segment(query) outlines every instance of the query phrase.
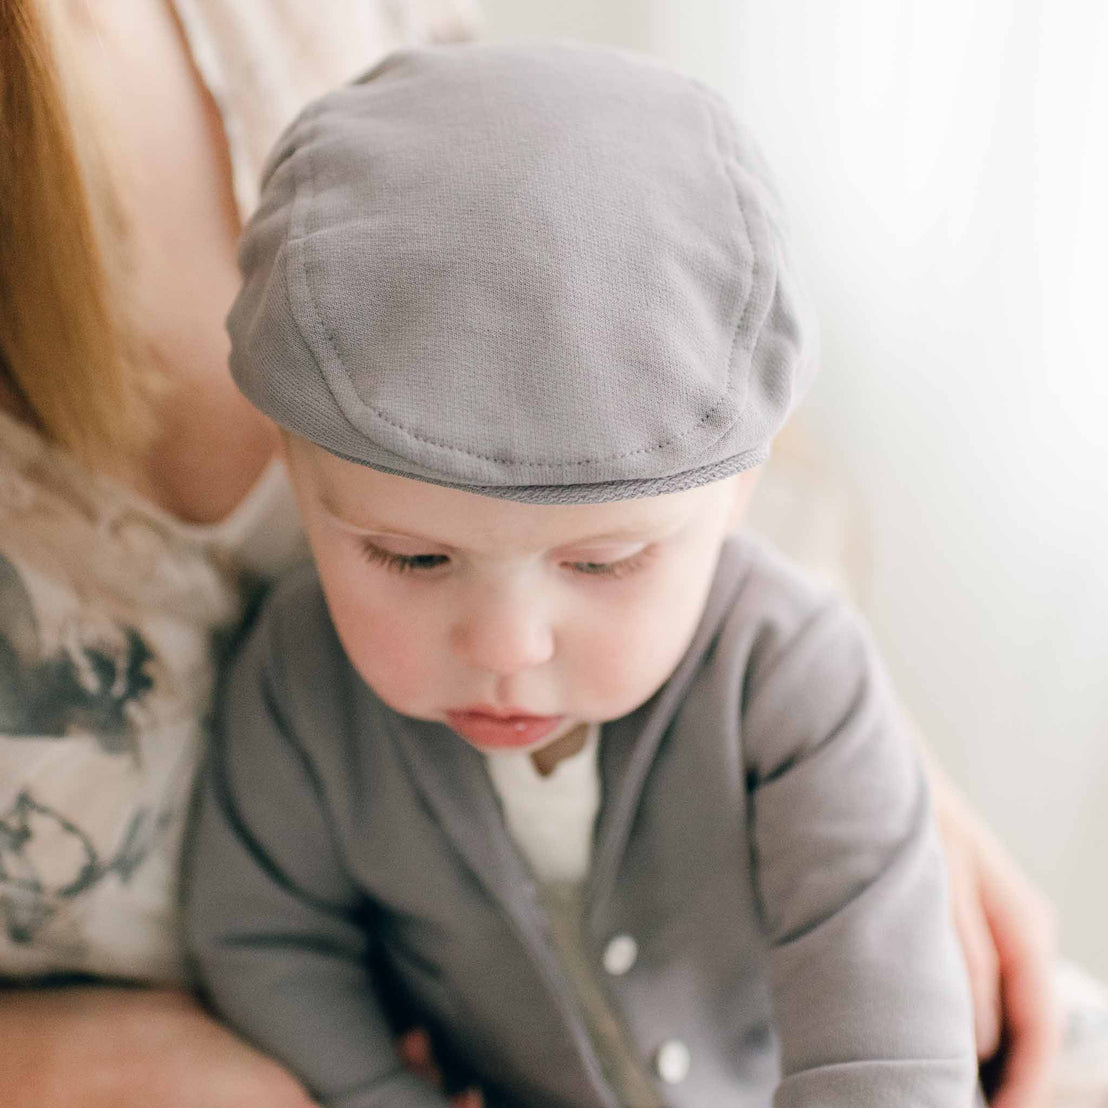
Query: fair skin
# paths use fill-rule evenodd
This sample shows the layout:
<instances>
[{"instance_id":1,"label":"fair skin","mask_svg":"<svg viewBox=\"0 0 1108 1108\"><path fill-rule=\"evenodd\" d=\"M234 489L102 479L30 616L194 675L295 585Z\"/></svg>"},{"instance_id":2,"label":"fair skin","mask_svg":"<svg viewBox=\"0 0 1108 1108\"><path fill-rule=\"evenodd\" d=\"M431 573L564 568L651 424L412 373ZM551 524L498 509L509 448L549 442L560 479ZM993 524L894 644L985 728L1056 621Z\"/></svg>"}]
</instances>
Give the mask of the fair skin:
<instances>
[{"instance_id":1,"label":"fair skin","mask_svg":"<svg viewBox=\"0 0 1108 1108\"><path fill-rule=\"evenodd\" d=\"M401 714L457 727L454 713L473 706L556 719L558 735L578 722L604 722L625 716L649 698L672 673L696 629L724 539L741 517L754 485L751 472L681 493L601 504L534 505L487 497L382 473L338 458L302 440L292 440L289 453L297 498L335 626L353 666L387 704ZM484 733L458 732L480 750L492 749ZM536 753L548 744L520 736Z\"/></svg>"},{"instance_id":2,"label":"fair skin","mask_svg":"<svg viewBox=\"0 0 1108 1108\"><path fill-rule=\"evenodd\" d=\"M170 4L136 0L92 4L85 0L59 0L56 9L66 21L77 69L89 91L95 120L110 121L109 151L127 216L126 244L130 298L128 314L139 329L139 342L169 386L158 409L158 434L135 481L140 492L179 519L207 524L226 517L246 494L275 453L277 442L272 425L238 391L226 370L229 345L222 323L238 286L236 243L240 227L232 191L229 151L217 107L197 73L186 50L181 28Z\"/></svg>"},{"instance_id":3,"label":"fair skin","mask_svg":"<svg viewBox=\"0 0 1108 1108\"><path fill-rule=\"evenodd\" d=\"M227 144L218 112L192 63L169 3L146 0L56 0L55 9L71 26L84 88L95 102L130 187L124 196L134 277L134 316L171 389L160 412L161 433L143 462L137 490L182 520L213 523L234 509L274 454L276 436L270 424L241 398L227 372L223 322L238 283L234 255L239 221L233 205ZM311 1101L291 1076L213 1021L190 995L174 990L101 987L0 989L0 1103L22 1108L307 1108ZM1010 1038L1012 1080L995 1103L1004 1108L1037 1108L1054 1027L1048 1018L1046 977L1054 953L1042 900L961 804L952 803L943 827L953 870L968 875L957 888L967 944L982 1020L984 1054L997 1042L997 1012L1003 1011ZM434 1075L425 1035L402 1039L400 1051L412 1068ZM941 812L949 790L940 779L935 786ZM18 405L0 396L0 404L18 414Z\"/></svg>"}]
</instances>

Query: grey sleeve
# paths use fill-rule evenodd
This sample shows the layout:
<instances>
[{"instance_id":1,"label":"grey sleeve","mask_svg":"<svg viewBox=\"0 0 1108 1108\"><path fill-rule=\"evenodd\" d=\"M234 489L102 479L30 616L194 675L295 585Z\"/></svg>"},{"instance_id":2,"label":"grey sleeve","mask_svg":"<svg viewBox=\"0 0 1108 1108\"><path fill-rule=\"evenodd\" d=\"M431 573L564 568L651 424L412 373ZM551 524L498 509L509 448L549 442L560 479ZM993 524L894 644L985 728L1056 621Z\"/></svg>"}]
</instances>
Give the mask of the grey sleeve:
<instances>
[{"instance_id":1,"label":"grey sleeve","mask_svg":"<svg viewBox=\"0 0 1108 1108\"><path fill-rule=\"evenodd\" d=\"M809 617L754 669L744 709L753 860L765 927L771 942L770 974L774 1015L781 1041L783 1078L775 1096L775 1108L908 1108L957 1108L973 1103L976 1069L968 985L951 918L944 866L922 770L913 745L899 719L894 696L864 632L846 609L834 604Z\"/></svg>"},{"instance_id":2,"label":"grey sleeve","mask_svg":"<svg viewBox=\"0 0 1108 1108\"><path fill-rule=\"evenodd\" d=\"M256 631L236 663L222 707L219 733L203 776L187 869L185 904L186 939L205 991L216 1011L245 1037L292 1070L327 1108L445 1108L445 1097L402 1069L366 966L368 943L364 906L347 875L330 826L321 785L282 712L281 698L265 635Z\"/></svg>"}]
</instances>

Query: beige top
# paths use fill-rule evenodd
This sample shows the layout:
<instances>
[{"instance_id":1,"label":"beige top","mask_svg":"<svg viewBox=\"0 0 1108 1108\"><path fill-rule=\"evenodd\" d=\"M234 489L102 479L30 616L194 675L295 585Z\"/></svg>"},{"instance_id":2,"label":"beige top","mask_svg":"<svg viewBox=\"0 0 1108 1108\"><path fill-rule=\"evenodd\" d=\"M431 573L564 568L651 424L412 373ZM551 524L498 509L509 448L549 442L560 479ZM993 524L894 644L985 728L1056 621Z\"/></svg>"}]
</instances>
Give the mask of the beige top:
<instances>
[{"instance_id":1,"label":"beige top","mask_svg":"<svg viewBox=\"0 0 1108 1108\"><path fill-rule=\"evenodd\" d=\"M286 476L275 462L229 518L210 528L186 525L127 490L86 469L21 425L0 413L0 977L82 972L151 981L178 981L184 974L178 931L176 876L184 819L211 701L220 649L239 622L252 580L275 573L304 553ZM303 101L373 63L383 52L409 41L462 36L473 22L468 0L235 0L178 0L177 9L195 60L222 113L232 159L236 200L245 219L256 203L256 183L269 146Z\"/></svg>"}]
</instances>

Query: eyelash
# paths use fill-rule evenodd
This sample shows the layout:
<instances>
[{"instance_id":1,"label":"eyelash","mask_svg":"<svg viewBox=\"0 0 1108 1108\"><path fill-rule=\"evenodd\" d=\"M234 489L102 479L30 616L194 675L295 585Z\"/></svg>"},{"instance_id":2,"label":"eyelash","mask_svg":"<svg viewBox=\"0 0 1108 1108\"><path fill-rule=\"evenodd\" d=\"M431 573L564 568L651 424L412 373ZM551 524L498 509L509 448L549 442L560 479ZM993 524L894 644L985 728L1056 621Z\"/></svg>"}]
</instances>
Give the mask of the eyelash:
<instances>
[{"instance_id":1,"label":"eyelash","mask_svg":"<svg viewBox=\"0 0 1108 1108\"><path fill-rule=\"evenodd\" d=\"M368 541L361 541L360 546L363 554L369 562L380 565L389 570L398 573L422 572L426 573L447 563L449 559L444 555L422 555L410 556L396 554L385 550Z\"/></svg>"},{"instance_id":2,"label":"eyelash","mask_svg":"<svg viewBox=\"0 0 1108 1108\"><path fill-rule=\"evenodd\" d=\"M602 577L610 579L621 579L639 570L649 561L650 555L646 549L629 557L610 563L598 563L586 562L568 563L576 573L583 576Z\"/></svg>"},{"instance_id":3,"label":"eyelash","mask_svg":"<svg viewBox=\"0 0 1108 1108\"><path fill-rule=\"evenodd\" d=\"M359 545L364 557L370 562L396 573L428 573L448 563L450 559L445 555L400 555L385 550L371 542L363 540ZM627 558L609 563L578 562L574 563L564 563L580 576L621 579L642 568L651 556L647 549Z\"/></svg>"}]
</instances>

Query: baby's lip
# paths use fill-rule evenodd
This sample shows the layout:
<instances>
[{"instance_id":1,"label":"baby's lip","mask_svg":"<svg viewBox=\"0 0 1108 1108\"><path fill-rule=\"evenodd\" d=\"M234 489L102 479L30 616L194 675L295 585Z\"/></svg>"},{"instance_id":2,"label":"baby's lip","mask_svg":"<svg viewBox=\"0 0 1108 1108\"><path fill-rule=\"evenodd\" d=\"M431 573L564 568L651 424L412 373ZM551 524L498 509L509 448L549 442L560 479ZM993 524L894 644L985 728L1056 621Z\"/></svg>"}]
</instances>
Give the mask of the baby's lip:
<instances>
[{"instance_id":1,"label":"baby's lip","mask_svg":"<svg viewBox=\"0 0 1108 1108\"><path fill-rule=\"evenodd\" d=\"M515 749L532 746L551 734L566 718L561 715L540 716L512 708L497 708L481 705L457 709L447 710L445 714L451 728L478 748L489 750L502 749Z\"/></svg>"},{"instance_id":2,"label":"baby's lip","mask_svg":"<svg viewBox=\"0 0 1108 1108\"><path fill-rule=\"evenodd\" d=\"M529 712L521 708L511 706L505 707L499 707L481 704L446 710L448 715L483 717L502 720L507 719L537 719L556 718L546 715Z\"/></svg>"}]
</instances>

